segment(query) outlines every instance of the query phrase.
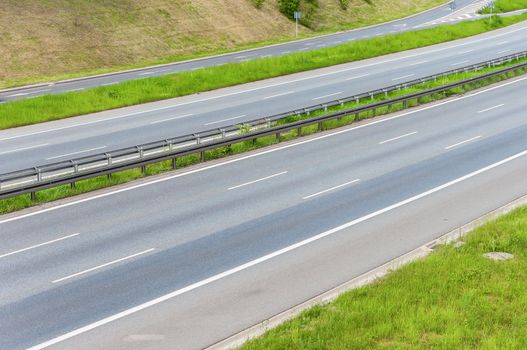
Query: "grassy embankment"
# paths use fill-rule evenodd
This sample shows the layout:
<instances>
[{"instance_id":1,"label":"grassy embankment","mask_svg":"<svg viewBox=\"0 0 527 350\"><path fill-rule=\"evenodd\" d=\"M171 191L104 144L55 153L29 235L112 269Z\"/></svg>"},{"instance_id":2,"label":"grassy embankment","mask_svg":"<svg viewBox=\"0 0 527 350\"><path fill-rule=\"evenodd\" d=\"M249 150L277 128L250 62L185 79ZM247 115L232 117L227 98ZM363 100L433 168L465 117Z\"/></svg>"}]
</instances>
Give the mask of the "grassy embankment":
<instances>
[{"instance_id":1,"label":"grassy embankment","mask_svg":"<svg viewBox=\"0 0 527 350\"><path fill-rule=\"evenodd\" d=\"M494 2L495 6L492 12L495 13L504 13L518 10L525 9L527 8L527 0L497 0ZM491 13L491 10L487 7L486 7L480 11L480 13L487 14Z\"/></svg>"},{"instance_id":2,"label":"grassy embankment","mask_svg":"<svg viewBox=\"0 0 527 350\"><path fill-rule=\"evenodd\" d=\"M284 75L345 63L426 46L471 36L507 26L527 19L527 14L494 20L491 26L487 20L474 21L391 35L349 43L335 47L277 57L268 58L207 68L190 72L183 72L161 77L155 77L125 82L116 85L57 95L50 95L1 104L0 109L0 129L11 128L116 108L161 100Z\"/></svg>"},{"instance_id":3,"label":"grassy embankment","mask_svg":"<svg viewBox=\"0 0 527 350\"><path fill-rule=\"evenodd\" d=\"M144 0L140 1L112 0L73 1L69 0L39 1L29 0L1 0L0 5L0 56L2 60L0 67L0 87L51 81L177 61L294 40L295 24L279 11L278 0L265 0L262 7L257 9L250 0L227 0L221 1L199 0ZM417 13L445 2L444 0L317 0L317 6L300 27L300 37L309 37L346 29L351 29L395 19ZM307 1L301 0L301 8Z\"/></svg>"},{"instance_id":4,"label":"grassy embankment","mask_svg":"<svg viewBox=\"0 0 527 350\"><path fill-rule=\"evenodd\" d=\"M29 195L18 196L0 201L0 215L40 204L123 183L172 170L171 160L147 166L144 175L139 169L135 169L114 173L110 179L105 176L77 182L74 189L67 185L41 191L36 194L36 200L32 201ZM527 58L522 60L490 68L486 68L476 72L467 72L450 75L422 84L392 92L387 95L381 94L372 100L368 97L361 100L357 103L353 102L330 108L326 111L314 111L309 115L293 115L276 122L276 126L303 119L311 118L316 116L365 105L376 102L421 91L435 87L442 86L458 81L470 78L503 68L521 62L527 62ZM302 127L299 135L297 129L281 134L278 141L275 136L260 137L253 141L247 141L234 144L229 147L222 147L205 152L205 160L212 160L276 144L277 142L291 140L298 137L315 133L319 130L317 125ZM404 109L404 104L400 104L389 107L378 108L375 112L363 112L357 115L349 115L336 120L324 122L322 126L324 130L336 128L361 120ZM452 89L444 93L419 99L421 104L444 98L455 94L459 94L499 81L504 78L494 77L478 83L467 84L462 87ZM200 163L200 154L194 154L178 158L177 163L178 168ZM407 104L408 108L415 106L418 102L414 100ZM506 77L513 77L512 73ZM523 73L527 72L524 68Z\"/></svg>"},{"instance_id":5,"label":"grassy embankment","mask_svg":"<svg viewBox=\"0 0 527 350\"><path fill-rule=\"evenodd\" d=\"M452 245L441 246L428 257L400 268L375 283L346 293L327 305L313 307L292 320L245 344L240 350L300 349L304 350L341 349L527 349L527 315L524 311L527 306L527 206L477 228L463 239L465 244L457 249ZM515 256L513 260L497 262L486 259L483 254L495 251L509 252Z\"/></svg>"}]
</instances>

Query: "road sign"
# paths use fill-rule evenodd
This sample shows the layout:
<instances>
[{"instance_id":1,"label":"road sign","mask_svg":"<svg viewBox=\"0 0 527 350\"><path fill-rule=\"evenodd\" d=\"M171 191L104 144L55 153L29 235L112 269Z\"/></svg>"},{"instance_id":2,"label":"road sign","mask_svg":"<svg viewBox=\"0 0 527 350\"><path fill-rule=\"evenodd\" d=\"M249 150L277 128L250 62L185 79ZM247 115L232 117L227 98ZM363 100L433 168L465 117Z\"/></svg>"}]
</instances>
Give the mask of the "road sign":
<instances>
[{"instance_id":1,"label":"road sign","mask_svg":"<svg viewBox=\"0 0 527 350\"><path fill-rule=\"evenodd\" d=\"M495 6L494 2L490 2L488 5L488 8L492 10L492 8L493 10Z\"/></svg>"},{"instance_id":2,"label":"road sign","mask_svg":"<svg viewBox=\"0 0 527 350\"><path fill-rule=\"evenodd\" d=\"M455 10L457 7L457 5L455 1L451 1L453 2L450 2L449 6L451 10Z\"/></svg>"},{"instance_id":3,"label":"road sign","mask_svg":"<svg viewBox=\"0 0 527 350\"><path fill-rule=\"evenodd\" d=\"M302 15L302 13L298 11L295 11L294 14L294 19L299 20L297 19L301 19Z\"/></svg>"}]
</instances>

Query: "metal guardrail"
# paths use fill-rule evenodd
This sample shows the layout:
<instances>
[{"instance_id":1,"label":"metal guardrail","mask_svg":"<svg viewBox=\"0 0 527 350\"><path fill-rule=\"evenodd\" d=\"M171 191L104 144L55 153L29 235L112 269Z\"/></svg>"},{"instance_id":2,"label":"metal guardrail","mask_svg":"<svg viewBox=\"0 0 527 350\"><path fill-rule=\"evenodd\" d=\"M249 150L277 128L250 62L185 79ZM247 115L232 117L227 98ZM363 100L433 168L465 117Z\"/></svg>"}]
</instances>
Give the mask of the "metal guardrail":
<instances>
[{"instance_id":1,"label":"metal guardrail","mask_svg":"<svg viewBox=\"0 0 527 350\"><path fill-rule=\"evenodd\" d=\"M408 102L415 99L419 105L419 98L445 92L450 89L527 68L527 62L476 77L420 92L374 103L367 105L281 125L277 125L276 122L292 115L308 114L312 111L323 109L368 97L373 97L395 90L426 82L450 74L490 67L517 59L527 57L527 51L447 72L427 78L419 79L371 92L333 101L322 105L318 105L244 123L244 128L234 125L223 128L211 130L121 149L113 151L35 167L8 173L0 174L0 200L31 192L33 200L36 191L67 184L74 186L75 182L103 175L110 175L115 172L140 167L144 171L146 165L171 159L175 170L177 158L187 155L201 153L201 161L205 160L205 151L264 136L275 134L279 141L281 133L297 129L300 136L304 127L318 124L318 129L323 130L323 122L353 115L360 120L360 113L371 111L375 112L379 108L400 104L406 107Z\"/></svg>"}]
</instances>

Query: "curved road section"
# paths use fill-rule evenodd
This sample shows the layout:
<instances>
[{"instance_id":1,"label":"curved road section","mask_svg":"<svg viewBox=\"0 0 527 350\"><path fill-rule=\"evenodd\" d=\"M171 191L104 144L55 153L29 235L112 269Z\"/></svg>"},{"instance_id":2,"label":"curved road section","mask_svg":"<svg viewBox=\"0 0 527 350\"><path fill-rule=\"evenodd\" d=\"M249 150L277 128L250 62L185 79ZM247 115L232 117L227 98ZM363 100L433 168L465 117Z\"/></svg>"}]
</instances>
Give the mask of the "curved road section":
<instances>
[{"instance_id":1,"label":"curved road section","mask_svg":"<svg viewBox=\"0 0 527 350\"><path fill-rule=\"evenodd\" d=\"M338 45L346 42L410 30L413 28L443 17L451 11L448 4L410 17L378 25L339 33L255 49L171 64L115 73L101 76L95 76L48 84L43 84L0 91L0 101L8 101L48 94L76 91L99 86L106 86L129 80L158 76L184 71L188 71L227 63L231 63L260 58L284 55L290 53L300 52ZM458 8L462 8L470 4L472 0L457 0Z\"/></svg>"},{"instance_id":2,"label":"curved road section","mask_svg":"<svg viewBox=\"0 0 527 350\"><path fill-rule=\"evenodd\" d=\"M526 193L527 183L527 124L525 117L527 76L466 95L351 127L164 176L42 209L0 219L2 242L0 258L2 285L0 292L0 349L201 349L378 266Z\"/></svg>"}]
</instances>

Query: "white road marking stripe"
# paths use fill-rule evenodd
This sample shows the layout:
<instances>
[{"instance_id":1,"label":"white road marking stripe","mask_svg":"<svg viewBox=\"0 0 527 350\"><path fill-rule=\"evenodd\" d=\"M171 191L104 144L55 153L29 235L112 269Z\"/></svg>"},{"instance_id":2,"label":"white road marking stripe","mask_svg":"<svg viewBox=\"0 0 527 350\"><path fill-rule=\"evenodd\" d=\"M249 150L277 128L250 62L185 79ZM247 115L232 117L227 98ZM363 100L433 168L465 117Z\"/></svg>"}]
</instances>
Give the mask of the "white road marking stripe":
<instances>
[{"instance_id":1,"label":"white road marking stripe","mask_svg":"<svg viewBox=\"0 0 527 350\"><path fill-rule=\"evenodd\" d=\"M496 44L498 46L499 45L503 45L509 43L509 41L503 41Z\"/></svg>"},{"instance_id":2,"label":"white road marking stripe","mask_svg":"<svg viewBox=\"0 0 527 350\"><path fill-rule=\"evenodd\" d=\"M109 83L101 84L101 86L109 86L114 85L120 83L118 82L111 82Z\"/></svg>"},{"instance_id":3,"label":"white road marking stripe","mask_svg":"<svg viewBox=\"0 0 527 350\"><path fill-rule=\"evenodd\" d=\"M295 92L293 91L290 91L286 92L274 95L268 96L263 98L263 100L271 99L273 98L282 96L292 94Z\"/></svg>"},{"instance_id":4,"label":"white road marking stripe","mask_svg":"<svg viewBox=\"0 0 527 350\"><path fill-rule=\"evenodd\" d=\"M45 143L47 144L40 144L38 145L21 148L16 149L7 151L0 152L0 155L8 154L31 149L42 147L49 145L49 144Z\"/></svg>"},{"instance_id":5,"label":"white road marking stripe","mask_svg":"<svg viewBox=\"0 0 527 350\"><path fill-rule=\"evenodd\" d=\"M256 183L263 181L279 176L286 174L289 171L285 171L272 175L259 179L252 181L239 185L228 188L228 190L231 190L239 188Z\"/></svg>"},{"instance_id":6,"label":"white road marking stripe","mask_svg":"<svg viewBox=\"0 0 527 350\"><path fill-rule=\"evenodd\" d=\"M358 79L364 77L371 75L368 73L369 74L365 74L361 75L348 78L344 79L347 81Z\"/></svg>"},{"instance_id":7,"label":"white road marking stripe","mask_svg":"<svg viewBox=\"0 0 527 350\"><path fill-rule=\"evenodd\" d=\"M285 51L280 53L283 54L283 55L291 53L291 51Z\"/></svg>"},{"instance_id":8,"label":"white road marking stripe","mask_svg":"<svg viewBox=\"0 0 527 350\"><path fill-rule=\"evenodd\" d=\"M69 279L76 277L80 275L88 273L120 262L131 259L138 256L146 254L155 250L155 248L151 248L151 249L146 250L129 256L112 261L95 267L91 268L85 270L65 277L52 281L52 283L58 283L63 281Z\"/></svg>"},{"instance_id":9,"label":"white road marking stripe","mask_svg":"<svg viewBox=\"0 0 527 350\"><path fill-rule=\"evenodd\" d=\"M23 96L31 94L36 94L42 92L50 91L52 89L46 88L48 89L42 89L31 91L26 92L22 93L18 93L5 96L7 97L12 97Z\"/></svg>"},{"instance_id":10,"label":"white road marking stripe","mask_svg":"<svg viewBox=\"0 0 527 350\"><path fill-rule=\"evenodd\" d=\"M146 72L138 73L139 76L141 76L155 74L155 72L153 71L148 71L150 72Z\"/></svg>"},{"instance_id":11,"label":"white road marking stripe","mask_svg":"<svg viewBox=\"0 0 527 350\"><path fill-rule=\"evenodd\" d=\"M241 118L246 117L246 115L242 115L238 116L221 120L216 121L204 124L206 126L221 123L227 121L233 120Z\"/></svg>"},{"instance_id":12,"label":"white road marking stripe","mask_svg":"<svg viewBox=\"0 0 527 350\"><path fill-rule=\"evenodd\" d=\"M150 122L151 125L165 122L174 120L181 119L187 117L195 115L193 114L185 114L187 115L183 115L174 117L161 120Z\"/></svg>"},{"instance_id":13,"label":"white road marking stripe","mask_svg":"<svg viewBox=\"0 0 527 350\"><path fill-rule=\"evenodd\" d=\"M451 64L451 66L461 65L462 64L470 62L468 61L470 60L465 60L463 61L462 61Z\"/></svg>"},{"instance_id":14,"label":"white road marking stripe","mask_svg":"<svg viewBox=\"0 0 527 350\"><path fill-rule=\"evenodd\" d=\"M501 54L506 53L512 51L511 49L508 49L504 50L497 52L497 54Z\"/></svg>"},{"instance_id":15,"label":"white road marking stripe","mask_svg":"<svg viewBox=\"0 0 527 350\"><path fill-rule=\"evenodd\" d=\"M192 284L139 305L92 323L29 348L28 350L41 350L76 336L143 310L151 307L222 279L265 262L272 259L322 239L366 221L409 204L479 175L524 156L527 155L527 150L497 162L468 174L404 200L344 224L268 254L238 266Z\"/></svg>"},{"instance_id":16,"label":"white road marking stripe","mask_svg":"<svg viewBox=\"0 0 527 350\"><path fill-rule=\"evenodd\" d=\"M390 142L398 140L409 136L414 135L418 133L416 130L415 132L413 132L406 134L393 138L379 142L379 145L385 144Z\"/></svg>"},{"instance_id":17,"label":"white road marking stripe","mask_svg":"<svg viewBox=\"0 0 527 350\"><path fill-rule=\"evenodd\" d=\"M483 113L499 108L503 106L504 106L504 104L500 104L483 110L481 110L476 113Z\"/></svg>"},{"instance_id":18,"label":"white road marking stripe","mask_svg":"<svg viewBox=\"0 0 527 350\"><path fill-rule=\"evenodd\" d=\"M323 99L325 98L338 95L342 94L344 92L339 92L330 94L322 96L320 96L312 99L315 100Z\"/></svg>"},{"instance_id":19,"label":"white road marking stripe","mask_svg":"<svg viewBox=\"0 0 527 350\"><path fill-rule=\"evenodd\" d=\"M496 35L483 38L464 43L451 45L451 46L428 50L425 52L421 52L391 59L370 63L360 66L347 68L340 70L330 72L283 82L277 83L236 92L229 93L222 95L181 103L169 106L156 108L144 111L130 113L123 115L110 118L63 127L44 130L32 133L19 135L0 139L2 141L24 137L71 128L81 126L104 122L117 119L153 112L155 111L169 109L191 104L199 103L222 98L260 90L272 87L274 87L322 77L330 75L343 73L348 71L361 69L397 61L443 51L463 46L470 45L483 41L487 42L488 40L508 35L520 31L526 30L527 28L520 28L504 32Z\"/></svg>"},{"instance_id":20,"label":"white road marking stripe","mask_svg":"<svg viewBox=\"0 0 527 350\"><path fill-rule=\"evenodd\" d=\"M392 81L400 80L403 79L411 77L415 75L416 74L408 74L410 75L400 76L402 77L393 78Z\"/></svg>"},{"instance_id":21,"label":"white road marking stripe","mask_svg":"<svg viewBox=\"0 0 527 350\"><path fill-rule=\"evenodd\" d=\"M360 179L356 179L349 182L336 186L333 187L316 193L314 194L303 197L302 199L307 199L323 194L334 190L340 188L344 187L349 185L360 181Z\"/></svg>"},{"instance_id":22,"label":"white road marking stripe","mask_svg":"<svg viewBox=\"0 0 527 350\"><path fill-rule=\"evenodd\" d=\"M70 153L52 157L46 158L46 160L51 160L60 158L73 155L84 153L88 152L102 149L106 148L106 146L102 146L100 147L95 148L79 151Z\"/></svg>"},{"instance_id":23,"label":"white road marking stripe","mask_svg":"<svg viewBox=\"0 0 527 350\"><path fill-rule=\"evenodd\" d=\"M474 49L469 49L471 50L467 50L459 53L460 54L464 54L469 53L474 51Z\"/></svg>"},{"instance_id":24,"label":"white road marking stripe","mask_svg":"<svg viewBox=\"0 0 527 350\"><path fill-rule=\"evenodd\" d=\"M462 141L452 145L445 147L445 150L448 150L456 147L470 142L478 139L482 137L481 136L477 136L470 139Z\"/></svg>"},{"instance_id":25,"label":"white road marking stripe","mask_svg":"<svg viewBox=\"0 0 527 350\"><path fill-rule=\"evenodd\" d=\"M527 76L513 81L510 81L475 92L469 95L464 95L445 101L388 117L383 119L375 120L353 127L346 128L341 130L308 139L261 151L256 153L225 161L165 177L117 189L103 193L65 203L37 211L15 216L0 220L0 224L4 224L68 207L129 191L186 176L249 159L276 152L309 143L328 138L333 137L360 129L383 123L427 110L434 109L444 105L470 98L527 80Z\"/></svg>"},{"instance_id":26,"label":"white road marking stripe","mask_svg":"<svg viewBox=\"0 0 527 350\"><path fill-rule=\"evenodd\" d=\"M430 62L426 60L422 61L421 61L409 64L409 66L413 66L422 64Z\"/></svg>"},{"instance_id":27,"label":"white road marking stripe","mask_svg":"<svg viewBox=\"0 0 527 350\"><path fill-rule=\"evenodd\" d=\"M84 90L86 88L78 88L74 89L68 90L65 92L75 92Z\"/></svg>"},{"instance_id":28,"label":"white road marking stripe","mask_svg":"<svg viewBox=\"0 0 527 350\"><path fill-rule=\"evenodd\" d=\"M202 66L198 67L196 67L191 69L191 71L194 71L199 70L205 68Z\"/></svg>"},{"instance_id":29,"label":"white road marking stripe","mask_svg":"<svg viewBox=\"0 0 527 350\"><path fill-rule=\"evenodd\" d=\"M17 254L23 252L54 243L71 238L79 235L79 233L75 233L75 234L70 235L53 240L38 244L25 248L21 249L8 253L6 253L2 255L0 255L0 258L2 258Z\"/></svg>"},{"instance_id":30,"label":"white road marking stripe","mask_svg":"<svg viewBox=\"0 0 527 350\"><path fill-rule=\"evenodd\" d=\"M29 92L25 93L18 93L5 96L7 97L13 97L24 96L30 94Z\"/></svg>"}]
</instances>

